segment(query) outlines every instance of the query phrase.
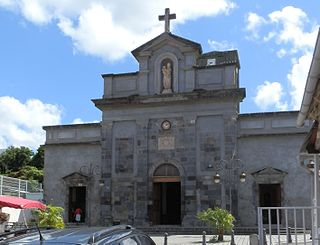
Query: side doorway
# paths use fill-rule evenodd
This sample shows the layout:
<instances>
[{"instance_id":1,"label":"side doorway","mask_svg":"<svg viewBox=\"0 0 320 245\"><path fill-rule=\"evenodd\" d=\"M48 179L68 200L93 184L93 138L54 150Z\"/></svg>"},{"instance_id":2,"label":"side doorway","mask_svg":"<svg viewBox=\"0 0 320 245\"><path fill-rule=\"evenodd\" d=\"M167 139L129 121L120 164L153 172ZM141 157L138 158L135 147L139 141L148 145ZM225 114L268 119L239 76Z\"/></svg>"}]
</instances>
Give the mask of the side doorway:
<instances>
[{"instance_id":1,"label":"side doorway","mask_svg":"<svg viewBox=\"0 0 320 245\"><path fill-rule=\"evenodd\" d=\"M75 215L76 209L78 213L80 208L81 215L80 223L85 223L86 211L86 187L84 186L80 186L82 187L69 187L69 196L68 215L68 221L71 222L76 222L75 217Z\"/></svg>"},{"instance_id":2,"label":"side doorway","mask_svg":"<svg viewBox=\"0 0 320 245\"><path fill-rule=\"evenodd\" d=\"M259 187L259 197L260 207L281 207L281 185L279 184L260 184ZM276 210L271 210L271 224L275 224L277 223ZM268 212L267 210L263 210L263 222L264 224L268 223L269 218L268 216ZM281 221L281 211L279 219L280 217L280 223Z\"/></svg>"}]
</instances>

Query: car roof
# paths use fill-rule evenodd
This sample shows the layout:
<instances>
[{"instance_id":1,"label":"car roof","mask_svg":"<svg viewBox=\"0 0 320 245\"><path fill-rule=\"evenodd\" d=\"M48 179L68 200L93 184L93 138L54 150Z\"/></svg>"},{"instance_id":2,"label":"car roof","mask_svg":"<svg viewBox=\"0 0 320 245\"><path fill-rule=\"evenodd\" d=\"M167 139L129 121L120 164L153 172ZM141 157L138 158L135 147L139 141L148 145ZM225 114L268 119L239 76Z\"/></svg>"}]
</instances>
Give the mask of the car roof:
<instances>
[{"instance_id":1,"label":"car roof","mask_svg":"<svg viewBox=\"0 0 320 245\"><path fill-rule=\"evenodd\" d=\"M134 232L138 232L130 226L124 225L118 225L120 226L104 227L83 227L69 228L58 230L42 230L41 233L44 241L40 241L40 237L39 232L30 233L0 242L0 244L64 244L92 244L101 240L105 241L113 241L120 238L124 237Z\"/></svg>"}]
</instances>

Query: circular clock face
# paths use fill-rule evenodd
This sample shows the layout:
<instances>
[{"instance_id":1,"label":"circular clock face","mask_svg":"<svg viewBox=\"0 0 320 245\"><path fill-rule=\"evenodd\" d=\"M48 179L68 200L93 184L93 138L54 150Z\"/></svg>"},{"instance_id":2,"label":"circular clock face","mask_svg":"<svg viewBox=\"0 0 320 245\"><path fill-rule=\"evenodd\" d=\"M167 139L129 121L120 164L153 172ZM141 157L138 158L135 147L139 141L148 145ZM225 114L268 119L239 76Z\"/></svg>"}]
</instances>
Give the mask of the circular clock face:
<instances>
[{"instance_id":1,"label":"circular clock face","mask_svg":"<svg viewBox=\"0 0 320 245\"><path fill-rule=\"evenodd\" d=\"M171 128L171 124L168 120L164 120L166 121L163 121L161 125L162 129L167 130Z\"/></svg>"}]
</instances>

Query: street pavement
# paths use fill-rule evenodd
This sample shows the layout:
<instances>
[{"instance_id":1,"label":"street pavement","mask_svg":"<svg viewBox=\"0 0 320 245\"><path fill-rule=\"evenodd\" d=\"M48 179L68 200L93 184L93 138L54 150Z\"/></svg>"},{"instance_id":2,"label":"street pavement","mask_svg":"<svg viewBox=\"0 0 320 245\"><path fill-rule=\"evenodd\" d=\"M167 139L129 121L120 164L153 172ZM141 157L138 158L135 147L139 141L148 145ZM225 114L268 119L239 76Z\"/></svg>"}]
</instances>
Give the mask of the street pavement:
<instances>
[{"instance_id":1,"label":"street pavement","mask_svg":"<svg viewBox=\"0 0 320 245\"><path fill-rule=\"evenodd\" d=\"M202 235L169 235L167 241L168 245L189 245L193 244L193 245L197 244L202 245ZM305 237L303 234L296 235L292 235L292 244L311 244L310 235L306 234ZM206 244L225 245L229 245L231 240L231 235L224 235L224 242L209 242L213 235L206 235ZM286 235L282 235L278 236L276 235L272 235L271 240L271 245L282 244L287 244L287 239ZM235 245L249 245L249 235L235 235ZM164 245L164 235L160 236L151 236L157 245ZM267 234L267 244L270 245L270 238Z\"/></svg>"},{"instance_id":2,"label":"street pavement","mask_svg":"<svg viewBox=\"0 0 320 245\"><path fill-rule=\"evenodd\" d=\"M202 235L169 235L167 240L167 244L170 245L178 245L197 244L202 244ZM206 243L209 244L222 245L226 245L230 244L231 238L231 236L225 235L224 237L224 241L222 242L211 242L210 244L210 239L214 236L212 235L206 235ZM235 235L235 244L238 245L249 245L249 236L247 235ZM158 245L163 245L164 243L164 236L151 236L151 237L155 242Z\"/></svg>"}]
</instances>

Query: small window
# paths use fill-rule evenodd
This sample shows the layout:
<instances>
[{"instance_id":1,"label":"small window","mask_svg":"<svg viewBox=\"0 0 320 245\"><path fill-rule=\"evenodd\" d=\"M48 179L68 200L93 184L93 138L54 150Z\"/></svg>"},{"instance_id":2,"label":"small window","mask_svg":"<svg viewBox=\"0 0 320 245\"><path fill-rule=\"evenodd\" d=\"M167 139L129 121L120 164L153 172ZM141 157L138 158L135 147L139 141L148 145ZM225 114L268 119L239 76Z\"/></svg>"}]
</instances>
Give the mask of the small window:
<instances>
[{"instance_id":1,"label":"small window","mask_svg":"<svg viewBox=\"0 0 320 245\"><path fill-rule=\"evenodd\" d=\"M216 59L214 58L210 59L208 59L207 62L207 66L212 66L216 65Z\"/></svg>"}]
</instances>

